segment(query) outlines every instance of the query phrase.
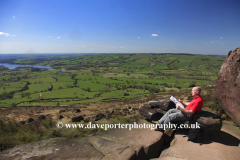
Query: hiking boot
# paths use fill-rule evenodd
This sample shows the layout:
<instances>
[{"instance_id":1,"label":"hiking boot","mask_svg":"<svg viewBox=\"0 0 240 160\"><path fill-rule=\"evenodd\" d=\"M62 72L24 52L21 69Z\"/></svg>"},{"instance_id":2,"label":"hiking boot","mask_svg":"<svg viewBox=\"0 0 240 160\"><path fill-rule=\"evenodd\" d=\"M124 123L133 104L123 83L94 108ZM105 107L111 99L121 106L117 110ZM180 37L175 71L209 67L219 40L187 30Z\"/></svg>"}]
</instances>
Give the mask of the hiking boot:
<instances>
[{"instance_id":1,"label":"hiking boot","mask_svg":"<svg viewBox=\"0 0 240 160\"><path fill-rule=\"evenodd\" d=\"M160 124L159 121L152 121L152 123L156 124Z\"/></svg>"},{"instance_id":2,"label":"hiking boot","mask_svg":"<svg viewBox=\"0 0 240 160\"><path fill-rule=\"evenodd\" d=\"M157 127L153 130L156 131L164 132L164 129L162 128Z\"/></svg>"}]
</instances>

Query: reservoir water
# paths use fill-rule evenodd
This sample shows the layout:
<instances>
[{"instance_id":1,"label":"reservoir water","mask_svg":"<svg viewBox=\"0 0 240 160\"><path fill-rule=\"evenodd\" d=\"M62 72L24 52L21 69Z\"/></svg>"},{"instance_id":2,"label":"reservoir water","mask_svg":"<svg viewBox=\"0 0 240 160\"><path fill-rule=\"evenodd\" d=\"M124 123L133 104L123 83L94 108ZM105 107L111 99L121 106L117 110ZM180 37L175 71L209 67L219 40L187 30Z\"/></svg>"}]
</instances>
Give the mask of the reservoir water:
<instances>
[{"instance_id":1,"label":"reservoir water","mask_svg":"<svg viewBox=\"0 0 240 160\"><path fill-rule=\"evenodd\" d=\"M41 68L51 70L59 70L57 69L53 69L52 67L48 66L43 66L29 65L14 64L4 63L0 63L0 67L2 65L10 69L14 69L18 67L28 67Z\"/></svg>"}]
</instances>

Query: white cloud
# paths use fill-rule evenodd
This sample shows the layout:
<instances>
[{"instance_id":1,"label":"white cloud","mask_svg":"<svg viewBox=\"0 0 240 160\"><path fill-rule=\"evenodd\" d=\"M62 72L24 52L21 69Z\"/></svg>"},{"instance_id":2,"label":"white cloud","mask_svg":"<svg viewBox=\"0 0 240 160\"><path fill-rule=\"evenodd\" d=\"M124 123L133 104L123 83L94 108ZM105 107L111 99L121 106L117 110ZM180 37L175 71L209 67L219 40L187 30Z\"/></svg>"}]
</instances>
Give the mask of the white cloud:
<instances>
[{"instance_id":1,"label":"white cloud","mask_svg":"<svg viewBox=\"0 0 240 160\"><path fill-rule=\"evenodd\" d=\"M17 35L8 34L10 33L0 32L0 35L11 36L15 36Z\"/></svg>"},{"instance_id":2,"label":"white cloud","mask_svg":"<svg viewBox=\"0 0 240 160\"><path fill-rule=\"evenodd\" d=\"M150 36L158 36L158 34L153 34Z\"/></svg>"},{"instance_id":3,"label":"white cloud","mask_svg":"<svg viewBox=\"0 0 240 160\"><path fill-rule=\"evenodd\" d=\"M0 35L10 36L10 34L8 33L0 32Z\"/></svg>"},{"instance_id":4,"label":"white cloud","mask_svg":"<svg viewBox=\"0 0 240 160\"><path fill-rule=\"evenodd\" d=\"M213 44L213 42L209 42L212 44Z\"/></svg>"},{"instance_id":5,"label":"white cloud","mask_svg":"<svg viewBox=\"0 0 240 160\"><path fill-rule=\"evenodd\" d=\"M84 47L86 46L82 46L80 47Z\"/></svg>"},{"instance_id":6,"label":"white cloud","mask_svg":"<svg viewBox=\"0 0 240 160\"><path fill-rule=\"evenodd\" d=\"M57 37L59 39L62 37Z\"/></svg>"},{"instance_id":7,"label":"white cloud","mask_svg":"<svg viewBox=\"0 0 240 160\"><path fill-rule=\"evenodd\" d=\"M222 39L224 37L219 37Z\"/></svg>"},{"instance_id":8,"label":"white cloud","mask_svg":"<svg viewBox=\"0 0 240 160\"><path fill-rule=\"evenodd\" d=\"M140 38L139 36L138 38Z\"/></svg>"},{"instance_id":9,"label":"white cloud","mask_svg":"<svg viewBox=\"0 0 240 160\"><path fill-rule=\"evenodd\" d=\"M45 37L51 38L51 36L47 36Z\"/></svg>"},{"instance_id":10,"label":"white cloud","mask_svg":"<svg viewBox=\"0 0 240 160\"><path fill-rule=\"evenodd\" d=\"M15 19L15 16L11 17L14 19Z\"/></svg>"},{"instance_id":11,"label":"white cloud","mask_svg":"<svg viewBox=\"0 0 240 160\"><path fill-rule=\"evenodd\" d=\"M118 47L121 48L125 48L123 47Z\"/></svg>"}]
</instances>

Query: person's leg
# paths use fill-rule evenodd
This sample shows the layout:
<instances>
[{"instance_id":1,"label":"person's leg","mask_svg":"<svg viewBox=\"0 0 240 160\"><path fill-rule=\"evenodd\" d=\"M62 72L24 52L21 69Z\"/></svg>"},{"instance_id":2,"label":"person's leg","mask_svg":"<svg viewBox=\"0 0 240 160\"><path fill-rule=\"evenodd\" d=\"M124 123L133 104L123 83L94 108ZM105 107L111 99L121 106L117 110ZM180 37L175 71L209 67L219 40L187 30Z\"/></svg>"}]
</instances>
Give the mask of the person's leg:
<instances>
[{"instance_id":1,"label":"person's leg","mask_svg":"<svg viewBox=\"0 0 240 160\"><path fill-rule=\"evenodd\" d=\"M191 116L184 113L180 111L181 112L177 112L170 114L169 115L164 121L162 124L169 124L169 122L176 121L186 121L192 119L192 117Z\"/></svg>"},{"instance_id":2,"label":"person's leg","mask_svg":"<svg viewBox=\"0 0 240 160\"><path fill-rule=\"evenodd\" d=\"M170 109L170 110L166 112L163 116L158 122L161 124L168 118L170 114L182 112L180 110L174 109Z\"/></svg>"}]
</instances>

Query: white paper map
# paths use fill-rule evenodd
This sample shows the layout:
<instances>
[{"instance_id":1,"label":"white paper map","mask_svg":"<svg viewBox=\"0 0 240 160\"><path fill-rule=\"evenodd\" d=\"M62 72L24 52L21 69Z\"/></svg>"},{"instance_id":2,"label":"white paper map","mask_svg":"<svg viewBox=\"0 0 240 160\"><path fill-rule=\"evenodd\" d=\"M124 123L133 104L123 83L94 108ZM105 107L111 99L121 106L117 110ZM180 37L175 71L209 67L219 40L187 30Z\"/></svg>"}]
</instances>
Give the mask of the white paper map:
<instances>
[{"instance_id":1,"label":"white paper map","mask_svg":"<svg viewBox=\"0 0 240 160\"><path fill-rule=\"evenodd\" d=\"M171 100L177 105L181 107L182 108L184 108L184 106L178 101L177 100L175 97L171 96L170 99Z\"/></svg>"}]
</instances>

